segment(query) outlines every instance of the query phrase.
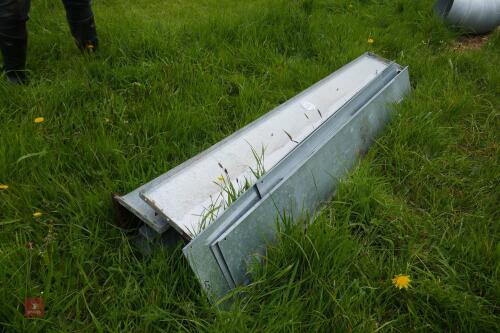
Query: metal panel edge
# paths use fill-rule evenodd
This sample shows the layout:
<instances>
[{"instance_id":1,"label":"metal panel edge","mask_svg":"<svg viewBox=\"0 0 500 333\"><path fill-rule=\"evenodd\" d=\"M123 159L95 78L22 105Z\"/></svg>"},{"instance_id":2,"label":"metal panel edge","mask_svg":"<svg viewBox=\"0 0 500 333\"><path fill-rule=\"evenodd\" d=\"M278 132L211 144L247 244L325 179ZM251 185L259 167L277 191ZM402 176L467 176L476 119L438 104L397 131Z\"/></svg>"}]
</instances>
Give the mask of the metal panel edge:
<instances>
[{"instance_id":1,"label":"metal panel edge","mask_svg":"<svg viewBox=\"0 0 500 333\"><path fill-rule=\"evenodd\" d=\"M139 191L135 190L123 196L116 196L115 198L118 203L140 219L143 222L148 225L154 230L160 234L161 234L168 230L170 227L166 220L165 220L139 197Z\"/></svg>"}]
</instances>

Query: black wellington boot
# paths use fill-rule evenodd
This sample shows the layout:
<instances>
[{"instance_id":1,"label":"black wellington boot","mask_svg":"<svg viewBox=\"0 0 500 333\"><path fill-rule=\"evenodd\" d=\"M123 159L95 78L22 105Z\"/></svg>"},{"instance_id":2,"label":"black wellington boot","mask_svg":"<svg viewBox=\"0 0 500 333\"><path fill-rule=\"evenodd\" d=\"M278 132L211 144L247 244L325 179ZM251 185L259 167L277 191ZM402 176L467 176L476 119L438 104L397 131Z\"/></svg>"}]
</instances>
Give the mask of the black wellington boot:
<instances>
[{"instance_id":1,"label":"black wellington boot","mask_svg":"<svg viewBox=\"0 0 500 333\"><path fill-rule=\"evenodd\" d=\"M14 84L23 84L27 83L27 78L25 66L26 65L27 43L27 37L23 38L12 38L0 35L0 47L3 57L4 66L3 67L7 80Z\"/></svg>"},{"instance_id":2,"label":"black wellington boot","mask_svg":"<svg viewBox=\"0 0 500 333\"><path fill-rule=\"evenodd\" d=\"M98 41L96 28L94 18L95 17L91 16L86 19L78 21L68 21L70 28L72 34L76 42L77 46L83 54L85 52L92 53L96 51L98 46Z\"/></svg>"}]
</instances>

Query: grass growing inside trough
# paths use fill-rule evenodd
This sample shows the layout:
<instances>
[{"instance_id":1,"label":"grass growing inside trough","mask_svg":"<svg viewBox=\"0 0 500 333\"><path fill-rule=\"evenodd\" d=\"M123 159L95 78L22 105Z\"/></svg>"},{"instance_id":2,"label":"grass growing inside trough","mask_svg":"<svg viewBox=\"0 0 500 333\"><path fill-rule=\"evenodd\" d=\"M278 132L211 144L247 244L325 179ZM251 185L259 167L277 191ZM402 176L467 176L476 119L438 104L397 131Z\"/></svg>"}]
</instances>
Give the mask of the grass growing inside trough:
<instances>
[{"instance_id":1,"label":"grass growing inside trough","mask_svg":"<svg viewBox=\"0 0 500 333\"><path fill-rule=\"evenodd\" d=\"M34 1L29 23L30 37L28 66L32 83L24 88L0 84L0 332L75 331L187 332L196 331L227 332L385 332L398 331L500 332L500 168L499 138L500 32L493 33L481 48L456 47L459 36L432 16L432 0L334 0L193 0L175 1L141 0L95 0L95 12L102 47L96 56L81 57L70 38L61 3L50 0ZM280 242L270 250L262 265L253 266L254 283L240 291L245 296L223 312L209 304L180 251L157 251L150 259L136 255L125 233L114 225L110 192L126 193L191 157L260 116L368 50L410 67L413 92L398 109L393 121L368 154L343 181L337 194L311 226L284 226ZM46 304L45 318L24 319L22 303L26 297L42 295ZM397 274L410 275L410 288L398 290L390 280Z\"/></svg>"},{"instance_id":2,"label":"grass growing inside trough","mask_svg":"<svg viewBox=\"0 0 500 333\"><path fill-rule=\"evenodd\" d=\"M197 229L192 231L190 236L194 239L197 235L207 228L210 224L216 221L219 216L234 202L249 189L263 177L266 172L264 165L265 157L265 149L263 146L259 153L254 147L250 146L254 160L254 166L249 166L248 175L239 176L232 178L227 169L219 162L220 171L221 175L213 182L219 187L219 192L217 196L210 198L211 202L203 211L199 218Z\"/></svg>"}]
</instances>

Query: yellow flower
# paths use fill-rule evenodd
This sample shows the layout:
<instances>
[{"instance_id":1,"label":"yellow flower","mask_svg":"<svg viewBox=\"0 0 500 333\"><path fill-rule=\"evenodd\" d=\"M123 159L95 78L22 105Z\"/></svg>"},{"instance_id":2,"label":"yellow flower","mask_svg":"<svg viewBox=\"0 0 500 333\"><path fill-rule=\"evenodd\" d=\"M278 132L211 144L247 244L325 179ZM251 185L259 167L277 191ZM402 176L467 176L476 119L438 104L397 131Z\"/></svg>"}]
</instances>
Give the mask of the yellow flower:
<instances>
[{"instance_id":1,"label":"yellow flower","mask_svg":"<svg viewBox=\"0 0 500 333\"><path fill-rule=\"evenodd\" d=\"M34 214L33 212L33 217L37 218L42 216L43 214L40 212L35 212Z\"/></svg>"},{"instance_id":2,"label":"yellow flower","mask_svg":"<svg viewBox=\"0 0 500 333\"><path fill-rule=\"evenodd\" d=\"M6 190L10 187L8 185L0 184L0 190Z\"/></svg>"},{"instance_id":3,"label":"yellow flower","mask_svg":"<svg viewBox=\"0 0 500 333\"><path fill-rule=\"evenodd\" d=\"M411 281L410 277L407 275L396 275L392 280L393 285L397 288L400 289L408 289L409 286Z\"/></svg>"},{"instance_id":4,"label":"yellow flower","mask_svg":"<svg viewBox=\"0 0 500 333\"><path fill-rule=\"evenodd\" d=\"M45 121L44 117L38 117L34 119L34 122L37 123L41 123Z\"/></svg>"},{"instance_id":5,"label":"yellow flower","mask_svg":"<svg viewBox=\"0 0 500 333\"><path fill-rule=\"evenodd\" d=\"M224 181L224 175L223 177L222 175L217 178L217 179L222 182Z\"/></svg>"},{"instance_id":6,"label":"yellow flower","mask_svg":"<svg viewBox=\"0 0 500 333\"><path fill-rule=\"evenodd\" d=\"M373 44L374 43L374 39L370 37L370 39L369 37L367 41L369 44Z\"/></svg>"}]
</instances>

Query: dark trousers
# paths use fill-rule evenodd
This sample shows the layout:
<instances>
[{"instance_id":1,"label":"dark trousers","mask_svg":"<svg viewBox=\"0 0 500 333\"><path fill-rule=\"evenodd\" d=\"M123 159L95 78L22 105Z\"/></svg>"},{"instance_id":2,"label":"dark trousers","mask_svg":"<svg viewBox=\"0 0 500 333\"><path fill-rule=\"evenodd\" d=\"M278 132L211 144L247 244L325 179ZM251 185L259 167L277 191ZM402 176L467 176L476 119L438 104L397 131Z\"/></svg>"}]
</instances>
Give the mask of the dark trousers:
<instances>
[{"instance_id":1,"label":"dark trousers","mask_svg":"<svg viewBox=\"0 0 500 333\"><path fill-rule=\"evenodd\" d=\"M26 23L29 17L29 12L31 0L0 0L0 50L3 56L3 68L9 80L15 83L26 82L26 76L24 72L26 63L27 47L27 34ZM66 15L70 27L71 33L75 40L77 47L83 52L91 52L95 51L98 44L97 34L91 7L91 0L62 0L66 11Z\"/></svg>"},{"instance_id":2,"label":"dark trousers","mask_svg":"<svg viewBox=\"0 0 500 333\"><path fill-rule=\"evenodd\" d=\"M31 0L0 0L0 35L14 39L25 39L27 34L26 29L26 22L28 18ZM85 20L92 16L91 4L91 0L62 0L64 5L69 23L77 23Z\"/></svg>"}]
</instances>

